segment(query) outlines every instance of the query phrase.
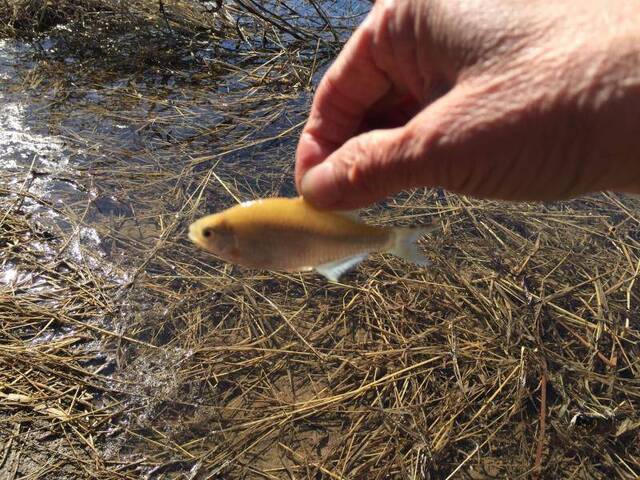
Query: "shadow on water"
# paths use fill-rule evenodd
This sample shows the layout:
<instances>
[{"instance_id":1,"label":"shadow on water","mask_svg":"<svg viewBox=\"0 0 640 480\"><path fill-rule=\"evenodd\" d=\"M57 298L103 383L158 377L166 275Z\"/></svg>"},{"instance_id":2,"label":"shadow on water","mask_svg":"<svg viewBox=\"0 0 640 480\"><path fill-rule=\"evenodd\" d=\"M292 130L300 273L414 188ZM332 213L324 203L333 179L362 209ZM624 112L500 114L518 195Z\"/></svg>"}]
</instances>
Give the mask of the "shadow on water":
<instances>
[{"instance_id":1,"label":"shadow on water","mask_svg":"<svg viewBox=\"0 0 640 480\"><path fill-rule=\"evenodd\" d=\"M368 211L380 223L414 224L442 218L443 231L424 242L434 268L425 271L378 256L348 276L345 285L329 284L315 276L250 271L225 264L193 248L185 238L185 227L198 216L251 198L296 194L292 180L295 145L318 80L369 2L224 2L166 2L161 13L157 2L131 1L137 10L105 9L106 1L90 3L30 40L0 40L0 338L0 452L0 478L29 474L71 478L442 478L456 471L468 478L527 475L535 461L531 453L542 440L548 472L595 478L640 471L632 440L639 427L638 269L640 254L638 200L609 194L549 205L516 205L468 200L442 191L422 190L402 194ZM23 28L34 15L15 19L12 29ZM547 437L539 435L540 417L547 415ZM548 410L540 408L544 380Z\"/></svg>"}]
</instances>

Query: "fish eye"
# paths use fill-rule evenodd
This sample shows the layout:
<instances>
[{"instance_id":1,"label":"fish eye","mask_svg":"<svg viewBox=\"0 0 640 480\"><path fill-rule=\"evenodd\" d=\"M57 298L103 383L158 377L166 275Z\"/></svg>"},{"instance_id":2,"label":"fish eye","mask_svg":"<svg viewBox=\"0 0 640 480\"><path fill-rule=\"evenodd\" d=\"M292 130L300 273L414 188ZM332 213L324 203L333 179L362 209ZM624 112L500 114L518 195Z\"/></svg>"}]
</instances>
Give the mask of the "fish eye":
<instances>
[{"instance_id":1,"label":"fish eye","mask_svg":"<svg viewBox=\"0 0 640 480\"><path fill-rule=\"evenodd\" d=\"M210 238L213 234L213 233L212 229L208 228L207 228L203 230L203 236L206 238Z\"/></svg>"}]
</instances>

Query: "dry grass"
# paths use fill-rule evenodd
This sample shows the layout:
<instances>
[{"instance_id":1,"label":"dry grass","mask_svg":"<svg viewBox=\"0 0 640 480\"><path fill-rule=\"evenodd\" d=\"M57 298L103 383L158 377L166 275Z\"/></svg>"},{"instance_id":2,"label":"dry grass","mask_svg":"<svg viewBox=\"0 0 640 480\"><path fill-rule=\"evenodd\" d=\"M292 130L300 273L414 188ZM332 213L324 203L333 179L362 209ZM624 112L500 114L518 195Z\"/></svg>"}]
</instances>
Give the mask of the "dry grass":
<instances>
[{"instance_id":1,"label":"dry grass","mask_svg":"<svg viewBox=\"0 0 640 480\"><path fill-rule=\"evenodd\" d=\"M4 175L0 190L0 332L0 478L151 478L155 479L256 478L635 478L640 472L640 379L639 346L640 200L607 194L549 205L518 205L473 200L432 190L407 193L364 213L371 222L403 224L442 220L442 231L425 238L424 247L434 266L424 270L378 255L336 285L318 276L249 271L226 265L195 249L185 240L185 227L196 216L253 197L294 194L291 181L293 150L308 104L312 76L334 50L333 34L319 22L315 38L305 26L278 48L276 38L286 34L239 3L229 6L230 17L242 15L268 37L247 47L230 48L215 66L196 63L178 72L170 61L155 76L153 66L134 78L109 64L83 73L48 53L13 86L32 107L31 124L67 142L64 152L72 167L60 174L38 158ZM61 181L74 188L52 190Z\"/></svg>"}]
</instances>

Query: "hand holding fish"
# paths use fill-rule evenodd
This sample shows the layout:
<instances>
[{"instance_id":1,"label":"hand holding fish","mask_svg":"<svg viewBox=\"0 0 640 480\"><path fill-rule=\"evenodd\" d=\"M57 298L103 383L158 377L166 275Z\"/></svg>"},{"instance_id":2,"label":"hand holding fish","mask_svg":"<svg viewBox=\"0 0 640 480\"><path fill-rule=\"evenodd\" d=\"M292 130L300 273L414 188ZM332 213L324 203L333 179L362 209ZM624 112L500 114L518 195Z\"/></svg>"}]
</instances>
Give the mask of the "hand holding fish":
<instances>
[{"instance_id":1,"label":"hand holding fish","mask_svg":"<svg viewBox=\"0 0 640 480\"><path fill-rule=\"evenodd\" d=\"M553 200L599 190L640 191L640 2L624 0L570 0L559 2L540 0L379 0L322 79L297 149L296 178L298 189L308 201L322 208L341 209L362 207L409 187L437 186L473 196L514 200Z\"/></svg>"}]
</instances>

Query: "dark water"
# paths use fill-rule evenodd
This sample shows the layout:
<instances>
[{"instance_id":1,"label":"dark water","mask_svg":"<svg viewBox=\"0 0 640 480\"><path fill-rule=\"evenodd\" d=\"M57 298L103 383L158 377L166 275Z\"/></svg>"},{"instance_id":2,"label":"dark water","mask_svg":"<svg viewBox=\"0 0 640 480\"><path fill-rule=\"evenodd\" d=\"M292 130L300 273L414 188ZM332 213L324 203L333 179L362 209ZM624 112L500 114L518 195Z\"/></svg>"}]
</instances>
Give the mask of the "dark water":
<instances>
[{"instance_id":1,"label":"dark water","mask_svg":"<svg viewBox=\"0 0 640 480\"><path fill-rule=\"evenodd\" d=\"M71 251L77 260L84 260L79 244L106 261L114 252L114 242L105 239L96 226L115 221L117 229L130 228L143 241L153 228L138 219L132 227L129 222L153 201L173 202L163 192L186 180L185 171L207 171L213 162L218 162L220 174L240 177L248 196L263 193L294 194L289 171L282 168L282 159L292 162L297 133L306 113L314 88L335 51L312 39L301 43L284 32L282 40L296 43L295 54L301 58L300 64L309 64L310 57L321 55L310 78L292 78L291 72L261 85L241 74L207 75L201 68L223 50L225 58L246 68L247 51L254 47L238 40L223 41L198 51L196 63L181 71L151 69L142 75L80 74L85 65L72 55L65 56L64 45L52 38L46 38L34 44L5 40L0 42L0 169L3 186L10 192L27 192L29 196L21 200L21 210L45 228L60 229L64 234L76 231ZM343 42L370 6L362 1L328 1L317 5L331 21L331 30L326 27L326 22L307 1L277 2L272 14L312 33L319 39L338 36ZM282 172L282 181L274 187L272 176L261 178L243 174L246 168L273 175ZM273 45L264 46L264 59L252 58L257 68L273 56ZM157 177L156 199L146 187L149 174ZM166 213L179 207L176 203L168 206ZM4 200L13 201L17 196L9 194ZM52 57L58 62L53 68L49 61ZM252 43L259 43L259 39L247 39Z\"/></svg>"}]
</instances>

